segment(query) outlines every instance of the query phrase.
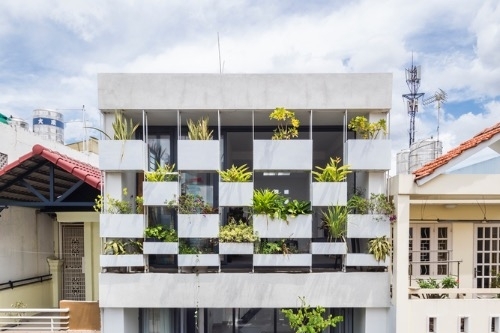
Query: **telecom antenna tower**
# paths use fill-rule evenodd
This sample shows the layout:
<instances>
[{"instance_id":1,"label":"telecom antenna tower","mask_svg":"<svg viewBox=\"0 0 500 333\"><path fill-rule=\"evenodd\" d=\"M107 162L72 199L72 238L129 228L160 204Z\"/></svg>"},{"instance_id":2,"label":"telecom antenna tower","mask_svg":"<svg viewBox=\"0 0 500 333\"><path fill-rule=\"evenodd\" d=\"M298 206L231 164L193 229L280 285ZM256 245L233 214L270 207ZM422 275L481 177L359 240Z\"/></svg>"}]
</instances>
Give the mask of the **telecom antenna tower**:
<instances>
[{"instance_id":1,"label":"telecom antenna tower","mask_svg":"<svg viewBox=\"0 0 500 333\"><path fill-rule=\"evenodd\" d=\"M439 141L439 133L440 113L441 107L447 99L447 93L441 89L438 89L433 96L430 97L423 100L423 105L425 106L430 104L436 102L437 112L437 141Z\"/></svg>"},{"instance_id":2,"label":"telecom antenna tower","mask_svg":"<svg viewBox=\"0 0 500 333\"><path fill-rule=\"evenodd\" d=\"M410 93L401 95L407 100L407 105L408 113L410 117L409 142L410 147L414 141L415 131L415 116L418 111L418 101L425 93L419 93L418 90L420 86L421 74L421 66L414 66L412 58L412 63L410 68L406 70L406 80Z\"/></svg>"}]
</instances>

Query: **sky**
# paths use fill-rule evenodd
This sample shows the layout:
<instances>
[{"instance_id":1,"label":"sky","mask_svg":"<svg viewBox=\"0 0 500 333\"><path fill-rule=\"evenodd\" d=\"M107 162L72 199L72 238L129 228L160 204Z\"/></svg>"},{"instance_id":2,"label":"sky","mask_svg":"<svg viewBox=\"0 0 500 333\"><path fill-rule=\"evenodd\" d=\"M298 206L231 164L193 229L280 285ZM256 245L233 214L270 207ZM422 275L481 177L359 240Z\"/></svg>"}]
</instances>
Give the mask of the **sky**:
<instances>
[{"instance_id":1,"label":"sky","mask_svg":"<svg viewBox=\"0 0 500 333\"><path fill-rule=\"evenodd\" d=\"M345 1L341 0L290 0L286 1L260 0L207 1L203 0L50 0L1 0L0 5L0 112L31 121L34 109L45 108L58 110L64 114L66 144L84 138L83 114L89 126L99 127L99 111L97 107L97 73L133 72L219 73L222 66L222 73L342 73L393 72L393 103L390 118L390 132L394 155L408 146L409 117L402 95L409 92L405 79L405 70L413 63L422 67L422 77L419 92L425 93L424 98L432 97L439 88L447 93L447 100L440 109L439 116L434 104L421 106L416 117L416 140L439 136L445 152L500 121L500 2L496 0L378 0ZM220 42L221 63L219 63L218 38Z\"/></svg>"}]
</instances>

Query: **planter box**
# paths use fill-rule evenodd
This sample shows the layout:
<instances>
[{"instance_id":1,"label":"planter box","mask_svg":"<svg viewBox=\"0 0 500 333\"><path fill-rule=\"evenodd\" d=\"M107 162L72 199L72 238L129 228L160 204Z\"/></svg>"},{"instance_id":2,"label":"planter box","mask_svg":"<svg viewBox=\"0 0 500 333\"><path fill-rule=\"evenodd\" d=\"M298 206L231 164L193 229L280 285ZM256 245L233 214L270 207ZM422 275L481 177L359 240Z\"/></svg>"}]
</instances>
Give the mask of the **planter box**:
<instances>
[{"instance_id":1,"label":"planter box","mask_svg":"<svg viewBox=\"0 0 500 333\"><path fill-rule=\"evenodd\" d=\"M145 265L144 256L141 254L125 254L121 255L100 255L100 267L132 267L143 266Z\"/></svg>"},{"instance_id":2,"label":"planter box","mask_svg":"<svg viewBox=\"0 0 500 333\"><path fill-rule=\"evenodd\" d=\"M382 261L378 262L372 254L353 253L349 253L346 255L345 266L376 266L385 267L389 266L390 262L390 258L391 257L387 256L385 261Z\"/></svg>"},{"instance_id":3,"label":"planter box","mask_svg":"<svg viewBox=\"0 0 500 333\"><path fill-rule=\"evenodd\" d=\"M253 197L253 182L219 182L219 206L239 207L240 206L251 206Z\"/></svg>"},{"instance_id":4,"label":"planter box","mask_svg":"<svg viewBox=\"0 0 500 333\"><path fill-rule=\"evenodd\" d=\"M347 203L347 182L312 182L312 206L345 206Z\"/></svg>"},{"instance_id":5,"label":"planter box","mask_svg":"<svg viewBox=\"0 0 500 333\"><path fill-rule=\"evenodd\" d=\"M253 140L253 160L254 170L312 170L312 140L293 140Z\"/></svg>"},{"instance_id":6,"label":"planter box","mask_svg":"<svg viewBox=\"0 0 500 333\"><path fill-rule=\"evenodd\" d=\"M225 243L219 242L219 254L238 254L242 255L249 254L253 254L254 250L254 243Z\"/></svg>"},{"instance_id":7,"label":"planter box","mask_svg":"<svg viewBox=\"0 0 500 333\"><path fill-rule=\"evenodd\" d=\"M311 242L310 251L312 254L323 255L342 255L347 253L347 244L344 242Z\"/></svg>"},{"instance_id":8,"label":"planter box","mask_svg":"<svg viewBox=\"0 0 500 333\"><path fill-rule=\"evenodd\" d=\"M359 214L348 214L347 227L347 238L371 238L383 236L385 235L389 237L391 232L391 228L389 218L388 216L381 214L367 214L363 215Z\"/></svg>"},{"instance_id":9,"label":"planter box","mask_svg":"<svg viewBox=\"0 0 500 333\"><path fill-rule=\"evenodd\" d=\"M166 205L167 202L179 198L179 186L178 182L143 182L143 190L144 206L161 206Z\"/></svg>"},{"instance_id":10,"label":"planter box","mask_svg":"<svg viewBox=\"0 0 500 333\"><path fill-rule=\"evenodd\" d=\"M102 171L142 171L146 169L147 155L148 150L145 142L141 140L99 140L99 169Z\"/></svg>"},{"instance_id":11,"label":"planter box","mask_svg":"<svg viewBox=\"0 0 500 333\"><path fill-rule=\"evenodd\" d=\"M141 214L100 214L100 237L119 238L144 238L144 216Z\"/></svg>"},{"instance_id":12,"label":"planter box","mask_svg":"<svg viewBox=\"0 0 500 333\"><path fill-rule=\"evenodd\" d=\"M190 170L197 171L204 171L219 170L221 165L220 148L220 144L218 140L180 140L177 142L178 148L178 170L186 171Z\"/></svg>"},{"instance_id":13,"label":"planter box","mask_svg":"<svg viewBox=\"0 0 500 333\"><path fill-rule=\"evenodd\" d=\"M300 215L296 217L288 219L288 224L286 221L278 219L272 219L266 215L260 215L253 215L253 228L260 238L312 238L312 215Z\"/></svg>"},{"instance_id":14,"label":"planter box","mask_svg":"<svg viewBox=\"0 0 500 333\"><path fill-rule=\"evenodd\" d=\"M220 266L220 259L219 254L178 254L178 266L181 267L190 266L207 267Z\"/></svg>"},{"instance_id":15,"label":"planter box","mask_svg":"<svg viewBox=\"0 0 500 333\"><path fill-rule=\"evenodd\" d=\"M389 170L391 167L391 140L373 139L371 140L347 140L347 164L349 164L352 170Z\"/></svg>"},{"instance_id":16,"label":"planter box","mask_svg":"<svg viewBox=\"0 0 500 333\"><path fill-rule=\"evenodd\" d=\"M219 214L178 214L178 221L177 232L179 238L217 238L219 231Z\"/></svg>"},{"instance_id":17,"label":"planter box","mask_svg":"<svg viewBox=\"0 0 500 333\"><path fill-rule=\"evenodd\" d=\"M143 253L146 254L178 254L178 242L144 242L143 245Z\"/></svg>"},{"instance_id":18,"label":"planter box","mask_svg":"<svg viewBox=\"0 0 500 333\"><path fill-rule=\"evenodd\" d=\"M312 258L311 254L290 254L286 255L280 254L254 254L253 259L253 266L260 266L295 266L308 267L312 265Z\"/></svg>"}]
</instances>

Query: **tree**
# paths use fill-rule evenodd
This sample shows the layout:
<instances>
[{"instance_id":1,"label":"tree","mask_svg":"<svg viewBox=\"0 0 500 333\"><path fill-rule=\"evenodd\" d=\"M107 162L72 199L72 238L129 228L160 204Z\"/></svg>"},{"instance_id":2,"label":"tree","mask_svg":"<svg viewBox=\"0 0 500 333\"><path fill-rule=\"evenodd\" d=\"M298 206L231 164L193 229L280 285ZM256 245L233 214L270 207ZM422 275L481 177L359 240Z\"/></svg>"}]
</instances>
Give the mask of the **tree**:
<instances>
[{"instance_id":1,"label":"tree","mask_svg":"<svg viewBox=\"0 0 500 333\"><path fill-rule=\"evenodd\" d=\"M324 307L318 306L314 308L307 304L304 297L298 297L301 301L301 307L298 309L282 309L281 312L285 315L289 322L290 327L297 333L320 333L328 327L330 326L335 327L337 323L342 322L344 317L338 316L333 317L330 313L325 319L324 314L326 311Z\"/></svg>"}]
</instances>

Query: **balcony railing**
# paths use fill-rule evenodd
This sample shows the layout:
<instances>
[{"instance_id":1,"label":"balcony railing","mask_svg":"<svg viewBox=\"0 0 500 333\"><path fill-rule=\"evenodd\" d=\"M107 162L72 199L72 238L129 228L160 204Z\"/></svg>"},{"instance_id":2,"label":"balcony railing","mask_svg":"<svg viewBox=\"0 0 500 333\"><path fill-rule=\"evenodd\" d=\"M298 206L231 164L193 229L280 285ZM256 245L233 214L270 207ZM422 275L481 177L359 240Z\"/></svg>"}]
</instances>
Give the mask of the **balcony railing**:
<instances>
[{"instance_id":1,"label":"balcony railing","mask_svg":"<svg viewBox=\"0 0 500 333\"><path fill-rule=\"evenodd\" d=\"M46 331L50 332L63 331L67 331L69 328L69 308L45 309L11 308L0 308L0 330L15 331Z\"/></svg>"}]
</instances>

